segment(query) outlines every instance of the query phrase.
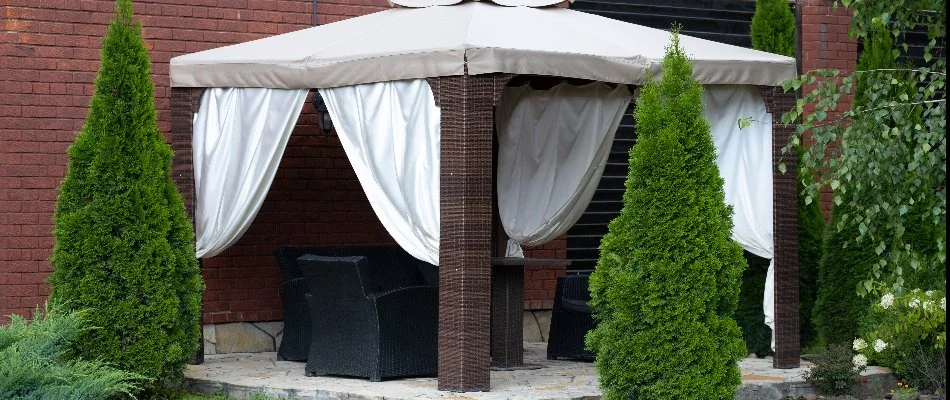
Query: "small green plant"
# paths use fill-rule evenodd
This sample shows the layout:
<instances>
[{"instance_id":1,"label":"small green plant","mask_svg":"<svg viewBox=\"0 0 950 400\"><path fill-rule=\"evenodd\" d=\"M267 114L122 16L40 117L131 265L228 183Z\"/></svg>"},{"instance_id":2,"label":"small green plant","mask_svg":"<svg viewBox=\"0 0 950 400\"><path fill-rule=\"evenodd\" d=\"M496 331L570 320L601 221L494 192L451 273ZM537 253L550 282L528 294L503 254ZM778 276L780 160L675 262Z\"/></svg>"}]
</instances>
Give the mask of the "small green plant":
<instances>
[{"instance_id":1,"label":"small green plant","mask_svg":"<svg viewBox=\"0 0 950 400\"><path fill-rule=\"evenodd\" d=\"M703 119L702 87L693 77L691 61L679 46L679 38L675 29L662 64L662 79L650 81L642 88L635 114L638 130L638 143L632 148L621 214L611 222L600 246L601 255L589 282L597 327L587 335L587 346L594 352L604 399L732 399L741 381L737 361L747 354L737 323L732 318L736 309L741 275L746 266L741 249L731 238L731 208L726 205L722 180L715 162L716 156L708 122Z\"/></svg>"},{"instance_id":2,"label":"small green plant","mask_svg":"<svg viewBox=\"0 0 950 400\"><path fill-rule=\"evenodd\" d=\"M54 234L56 241L51 261L55 269L48 281L53 288L51 297L71 309L95 309L88 316L90 323L102 329L80 331L71 351L87 359L99 359L150 378L145 389L149 392L162 390L167 381L181 379L186 361L195 354L199 345L201 296L203 288L194 248L194 234L181 197L170 177L172 152L158 128L150 69L151 61L141 34L141 26L133 20L131 0L117 0L115 16L103 41L100 67L87 119L68 152L69 163L56 205Z\"/></svg>"},{"instance_id":3,"label":"small green plant","mask_svg":"<svg viewBox=\"0 0 950 400\"><path fill-rule=\"evenodd\" d=\"M803 376L806 381L811 384L823 394L836 396L845 395L853 395L857 393L860 375L867 367L867 357L861 354L855 355L850 346L843 344L831 344L815 359L814 366L806 371Z\"/></svg>"},{"instance_id":4,"label":"small green plant","mask_svg":"<svg viewBox=\"0 0 950 400\"><path fill-rule=\"evenodd\" d=\"M914 400L918 398L918 391L914 388L902 382L897 383L898 388L894 390L891 390L892 395L891 400Z\"/></svg>"},{"instance_id":5,"label":"small green plant","mask_svg":"<svg viewBox=\"0 0 950 400\"><path fill-rule=\"evenodd\" d=\"M796 40L795 31L795 18L788 1L784 0L757 0L750 31L751 31L752 44L754 49L765 51L790 57L794 57Z\"/></svg>"},{"instance_id":6,"label":"small green plant","mask_svg":"<svg viewBox=\"0 0 950 400\"><path fill-rule=\"evenodd\" d=\"M97 360L86 360L68 357L66 347L75 341L82 332L88 330L87 319L88 311L61 312L58 307L47 307L45 311L37 309L31 322L18 315L10 315L11 322L5 326L0 326L0 399L31 400L66 399L106 400L122 395L131 396L143 380L141 376L115 368Z\"/></svg>"}]
</instances>

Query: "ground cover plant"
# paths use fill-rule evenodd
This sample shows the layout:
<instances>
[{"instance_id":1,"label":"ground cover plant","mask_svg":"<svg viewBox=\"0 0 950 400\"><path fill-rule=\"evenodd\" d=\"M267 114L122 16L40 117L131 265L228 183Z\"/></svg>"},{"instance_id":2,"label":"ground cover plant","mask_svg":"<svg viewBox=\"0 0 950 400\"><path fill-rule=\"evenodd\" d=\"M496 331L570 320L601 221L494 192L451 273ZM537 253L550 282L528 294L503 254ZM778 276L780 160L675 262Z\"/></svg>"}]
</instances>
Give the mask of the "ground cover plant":
<instances>
[{"instance_id":1,"label":"ground cover plant","mask_svg":"<svg viewBox=\"0 0 950 400\"><path fill-rule=\"evenodd\" d=\"M37 309L31 322L18 315L10 315L10 324L0 327L0 399L15 400L79 399L94 400L106 400L122 395L131 395L142 381L141 376L115 368L100 361L69 357L67 347L76 340L82 332L90 329L87 322L88 310L63 312L57 307L48 307L45 311Z\"/></svg>"},{"instance_id":2,"label":"ground cover plant","mask_svg":"<svg viewBox=\"0 0 950 400\"><path fill-rule=\"evenodd\" d=\"M101 329L81 330L70 350L84 359L100 359L122 369L133 371L150 379L145 387L147 393L160 391L168 380L180 378L186 361L195 354L199 344L202 283L194 251L194 235L181 198L169 176L172 153L157 126L150 70L151 61L141 35L141 26L133 20L131 0L117 0L116 14L103 41L101 64L86 121L68 152L69 162L65 179L60 188L55 213L55 246L51 261L55 269L48 281L52 287L51 299L71 310L88 309L89 324Z\"/></svg>"},{"instance_id":3,"label":"ground cover plant","mask_svg":"<svg viewBox=\"0 0 950 400\"><path fill-rule=\"evenodd\" d=\"M601 256L589 281L597 327L587 335L587 345L594 353L605 399L732 399L740 383L740 373L736 362L747 354L740 330L733 319L738 298L740 276L745 266L741 248L731 238L731 210L724 202L723 182L715 162L716 156L709 125L702 117L701 85L693 78L691 62L680 47L678 35L674 32L662 64L662 78L645 84L637 101L636 116L639 139L630 152L629 169L621 214L610 223L600 246Z\"/></svg>"}]
</instances>

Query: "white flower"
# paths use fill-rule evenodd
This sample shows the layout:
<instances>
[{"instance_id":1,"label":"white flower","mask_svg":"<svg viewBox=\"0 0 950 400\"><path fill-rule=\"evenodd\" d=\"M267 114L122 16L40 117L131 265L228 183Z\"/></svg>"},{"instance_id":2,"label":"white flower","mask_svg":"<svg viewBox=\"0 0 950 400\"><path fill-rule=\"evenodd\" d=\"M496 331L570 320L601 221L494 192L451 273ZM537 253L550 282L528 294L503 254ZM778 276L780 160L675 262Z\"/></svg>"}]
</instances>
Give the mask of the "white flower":
<instances>
[{"instance_id":1,"label":"white flower","mask_svg":"<svg viewBox=\"0 0 950 400\"><path fill-rule=\"evenodd\" d=\"M933 290L929 290L925 292L926 296L930 297L934 295L935 292Z\"/></svg>"},{"instance_id":2,"label":"white flower","mask_svg":"<svg viewBox=\"0 0 950 400\"><path fill-rule=\"evenodd\" d=\"M946 311L945 306L945 302L946 298L942 298L940 301L940 308L945 311Z\"/></svg>"},{"instance_id":3,"label":"white flower","mask_svg":"<svg viewBox=\"0 0 950 400\"><path fill-rule=\"evenodd\" d=\"M874 343L874 348L875 352L880 352L883 350L887 347L887 343L886 343L880 339L877 339Z\"/></svg>"},{"instance_id":4,"label":"white flower","mask_svg":"<svg viewBox=\"0 0 950 400\"><path fill-rule=\"evenodd\" d=\"M854 340L853 345L853 349L857 351L863 350L867 347L867 343L864 339L858 338Z\"/></svg>"},{"instance_id":5,"label":"white flower","mask_svg":"<svg viewBox=\"0 0 950 400\"><path fill-rule=\"evenodd\" d=\"M924 310L928 310L932 308L934 306L934 302L930 300L928 300L923 302L922 307Z\"/></svg>"},{"instance_id":6,"label":"white flower","mask_svg":"<svg viewBox=\"0 0 950 400\"><path fill-rule=\"evenodd\" d=\"M860 354L853 356L853 363L856 367L861 368L866 367L868 362L868 361L867 357L861 354Z\"/></svg>"},{"instance_id":7,"label":"white flower","mask_svg":"<svg viewBox=\"0 0 950 400\"><path fill-rule=\"evenodd\" d=\"M913 308L917 308L920 306L920 302L919 299L915 299L912 299L908 304L909 307Z\"/></svg>"},{"instance_id":8,"label":"white flower","mask_svg":"<svg viewBox=\"0 0 950 400\"><path fill-rule=\"evenodd\" d=\"M883 295L881 299L880 306L885 309L886 309L890 308L893 304L894 300L894 295L890 293L886 293L888 294Z\"/></svg>"}]
</instances>

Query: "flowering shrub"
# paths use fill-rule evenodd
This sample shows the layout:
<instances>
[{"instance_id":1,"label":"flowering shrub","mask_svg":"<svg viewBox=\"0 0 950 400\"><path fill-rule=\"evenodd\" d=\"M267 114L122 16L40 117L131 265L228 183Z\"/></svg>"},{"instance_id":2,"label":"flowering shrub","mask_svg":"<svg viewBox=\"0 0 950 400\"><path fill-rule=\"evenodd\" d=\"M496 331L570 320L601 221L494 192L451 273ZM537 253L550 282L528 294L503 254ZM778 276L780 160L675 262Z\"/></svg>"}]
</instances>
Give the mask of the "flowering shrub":
<instances>
[{"instance_id":1,"label":"flowering shrub","mask_svg":"<svg viewBox=\"0 0 950 400\"><path fill-rule=\"evenodd\" d=\"M915 385L933 391L945 391L946 373L943 367L924 364L945 364L945 357L939 358L946 348L946 300L944 294L935 290L921 291L916 289L902 294L885 293L872 308L876 321L871 330L864 338L856 338L853 343L853 349L866 357L891 361L882 363L893 368L897 374L905 377ZM928 373L931 370L940 371L938 376Z\"/></svg>"}]
</instances>

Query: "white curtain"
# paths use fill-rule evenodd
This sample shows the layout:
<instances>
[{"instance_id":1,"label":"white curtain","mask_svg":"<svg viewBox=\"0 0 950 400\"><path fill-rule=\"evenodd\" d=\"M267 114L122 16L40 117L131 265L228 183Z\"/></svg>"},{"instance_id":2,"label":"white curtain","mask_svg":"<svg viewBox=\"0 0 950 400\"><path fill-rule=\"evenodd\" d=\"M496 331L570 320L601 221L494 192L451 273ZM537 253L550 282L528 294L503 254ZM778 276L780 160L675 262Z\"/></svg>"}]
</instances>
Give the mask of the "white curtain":
<instances>
[{"instance_id":1,"label":"white curtain","mask_svg":"<svg viewBox=\"0 0 950 400\"><path fill-rule=\"evenodd\" d=\"M527 86L505 88L496 110L496 126L499 138L498 163L496 180L499 212L502 224L509 239L506 256L524 257L519 244L539 245L558 237L573 225L586 209L597 187L608 157L615 133L632 96L623 84L613 88L601 82L579 86L562 83L548 90L535 90Z\"/></svg>"},{"instance_id":2,"label":"white curtain","mask_svg":"<svg viewBox=\"0 0 950 400\"><path fill-rule=\"evenodd\" d=\"M329 110L334 126L349 160L373 209L383 225L398 244L410 254L421 260L438 265L439 234L440 110L436 107L431 89L424 79L363 84L320 90Z\"/></svg>"},{"instance_id":3,"label":"white curtain","mask_svg":"<svg viewBox=\"0 0 950 400\"><path fill-rule=\"evenodd\" d=\"M294 90L251 88L209 88L203 94L199 111L195 117L193 127L193 157L195 181L195 203L196 255L200 258L212 257L234 244L248 228L259 210L272 182L290 135L305 101L308 90Z\"/></svg>"},{"instance_id":4,"label":"white curtain","mask_svg":"<svg viewBox=\"0 0 950 400\"><path fill-rule=\"evenodd\" d=\"M733 238L746 250L753 254L770 260L765 286L763 304L766 324L774 331L774 248L773 225L772 128L772 115L766 111L765 104L757 88L749 85L706 85L703 95L705 106L704 116L709 121L718 156L717 163L724 182L726 202L734 207ZM746 119L750 121L749 125L740 129L739 119ZM775 339L773 334L771 346L774 350Z\"/></svg>"}]
</instances>

